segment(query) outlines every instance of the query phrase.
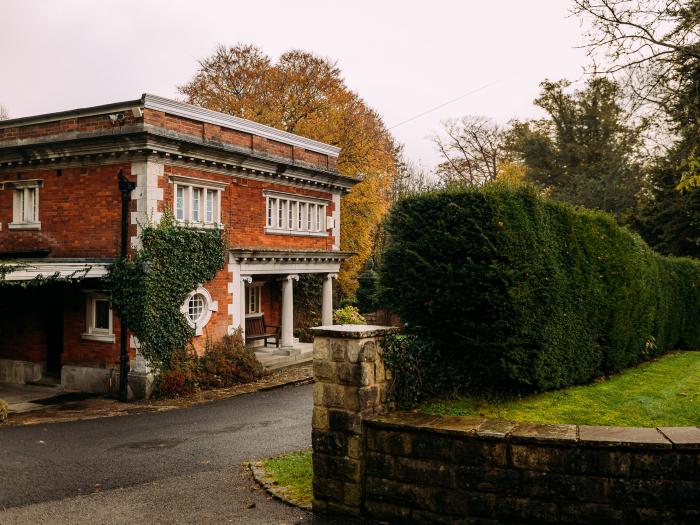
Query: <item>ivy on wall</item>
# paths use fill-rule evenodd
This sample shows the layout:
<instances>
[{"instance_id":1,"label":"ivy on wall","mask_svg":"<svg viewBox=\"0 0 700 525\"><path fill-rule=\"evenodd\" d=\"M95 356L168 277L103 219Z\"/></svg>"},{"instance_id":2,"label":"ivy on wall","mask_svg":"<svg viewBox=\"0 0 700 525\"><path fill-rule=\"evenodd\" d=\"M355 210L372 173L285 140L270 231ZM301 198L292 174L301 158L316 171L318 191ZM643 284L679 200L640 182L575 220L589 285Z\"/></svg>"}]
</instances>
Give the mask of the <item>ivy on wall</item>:
<instances>
[{"instance_id":1,"label":"ivy on wall","mask_svg":"<svg viewBox=\"0 0 700 525\"><path fill-rule=\"evenodd\" d=\"M204 282L211 280L224 265L226 246L223 231L215 229L195 229L176 225L171 211L167 210L159 224L145 226L141 233L142 247L129 259L123 259L114 264L105 278L107 288L111 291L113 308L126 322L129 329L139 340L140 350L149 363L158 368L169 368L171 354L184 349L195 334L180 309L189 294Z\"/></svg>"}]
</instances>

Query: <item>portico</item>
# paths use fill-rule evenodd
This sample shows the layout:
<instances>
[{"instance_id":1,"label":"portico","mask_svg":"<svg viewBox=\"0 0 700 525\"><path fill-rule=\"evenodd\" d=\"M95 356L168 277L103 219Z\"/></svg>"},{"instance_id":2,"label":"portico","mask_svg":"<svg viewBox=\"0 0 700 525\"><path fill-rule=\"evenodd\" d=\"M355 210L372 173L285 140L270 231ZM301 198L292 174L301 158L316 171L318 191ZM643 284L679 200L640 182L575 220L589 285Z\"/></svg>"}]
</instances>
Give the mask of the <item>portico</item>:
<instances>
[{"instance_id":1,"label":"portico","mask_svg":"<svg viewBox=\"0 0 700 525\"><path fill-rule=\"evenodd\" d=\"M278 325L280 329L280 346L282 351L291 352L295 346L294 331L294 287L301 274L323 274L322 305L322 325L332 325L333 301L333 281L337 276L341 262L352 254L346 252L332 251L300 251L231 249L229 253L229 270L231 277L229 284L229 292L233 298L228 311L231 319L229 334L240 328L245 341L245 319L254 316L264 316L267 325Z\"/></svg>"}]
</instances>

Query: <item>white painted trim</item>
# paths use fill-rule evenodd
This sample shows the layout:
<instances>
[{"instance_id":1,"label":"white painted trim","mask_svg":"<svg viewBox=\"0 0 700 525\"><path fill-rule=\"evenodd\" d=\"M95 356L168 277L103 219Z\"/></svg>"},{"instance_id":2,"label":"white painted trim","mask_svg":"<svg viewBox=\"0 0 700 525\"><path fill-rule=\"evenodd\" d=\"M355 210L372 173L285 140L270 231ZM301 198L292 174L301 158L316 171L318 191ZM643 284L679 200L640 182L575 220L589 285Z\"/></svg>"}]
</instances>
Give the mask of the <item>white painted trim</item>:
<instances>
[{"instance_id":1,"label":"white painted trim","mask_svg":"<svg viewBox=\"0 0 700 525\"><path fill-rule=\"evenodd\" d=\"M82 339L104 342L115 343L115 337L113 331L113 312L111 304L109 306L108 329L99 329L95 327L96 306L96 300L109 301L109 295L103 292L88 290L84 290L86 297L86 309L85 313L86 331L81 336Z\"/></svg>"},{"instance_id":2,"label":"white painted trim","mask_svg":"<svg viewBox=\"0 0 700 525\"><path fill-rule=\"evenodd\" d=\"M334 223L332 231L334 238L333 251L340 251L340 229L341 207L341 196L334 192L332 198L334 206L334 210L331 216L334 218Z\"/></svg>"},{"instance_id":3,"label":"white painted trim","mask_svg":"<svg viewBox=\"0 0 700 525\"><path fill-rule=\"evenodd\" d=\"M286 192L275 190L263 190L263 195L266 197L270 196L271 197L294 200L298 201L314 203L315 204L320 204L326 207L332 200L317 197L309 196L301 194L290 192Z\"/></svg>"},{"instance_id":4,"label":"white painted trim","mask_svg":"<svg viewBox=\"0 0 700 525\"><path fill-rule=\"evenodd\" d=\"M181 183L185 185L200 187L215 190L225 190L230 183L224 183L200 178L177 175L169 175L169 183Z\"/></svg>"},{"instance_id":5,"label":"white painted trim","mask_svg":"<svg viewBox=\"0 0 700 525\"><path fill-rule=\"evenodd\" d=\"M81 335L81 339L95 341L99 342L114 343L115 341L115 334L98 334L84 333Z\"/></svg>"},{"instance_id":6,"label":"white painted trim","mask_svg":"<svg viewBox=\"0 0 700 525\"><path fill-rule=\"evenodd\" d=\"M264 234L285 235L297 236L318 237L328 237L327 231L313 232L306 231L300 230L288 230L265 227Z\"/></svg>"},{"instance_id":7,"label":"white painted trim","mask_svg":"<svg viewBox=\"0 0 700 525\"><path fill-rule=\"evenodd\" d=\"M8 223L8 230L41 230L41 222L25 222L27 223L19 222Z\"/></svg>"},{"instance_id":8,"label":"white painted trim","mask_svg":"<svg viewBox=\"0 0 700 525\"><path fill-rule=\"evenodd\" d=\"M143 95L144 107L150 109L190 119L217 125L227 128L252 134L330 156L337 157L340 152L340 148L323 143L248 120L169 99L147 93Z\"/></svg>"},{"instance_id":9,"label":"white painted trim","mask_svg":"<svg viewBox=\"0 0 700 525\"><path fill-rule=\"evenodd\" d=\"M203 329L209 322L211 318L212 312L218 311L218 301L213 301L209 291L205 288L200 286L189 294L181 306L180 309L190 327L195 329L195 335L200 337L203 333ZM198 323L196 324L191 321L188 314L188 304L191 298L197 294L201 295L205 298L204 312Z\"/></svg>"},{"instance_id":10,"label":"white painted trim","mask_svg":"<svg viewBox=\"0 0 700 525\"><path fill-rule=\"evenodd\" d=\"M243 261L241 264L241 273L248 275L263 275L311 273L338 273L340 268L340 263L316 262L303 262L299 261L291 262L253 262Z\"/></svg>"},{"instance_id":11,"label":"white painted trim","mask_svg":"<svg viewBox=\"0 0 700 525\"><path fill-rule=\"evenodd\" d=\"M33 263L18 262L18 269L9 273L5 276L5 280L10 281L15 281L30 280L40 276L49 277L56 275L61 278L65 278L72 277L77 275L82 278L97 278L106 276L108 272L109 263L67 263L49 262Z\"/></svg>"}]
</instances>

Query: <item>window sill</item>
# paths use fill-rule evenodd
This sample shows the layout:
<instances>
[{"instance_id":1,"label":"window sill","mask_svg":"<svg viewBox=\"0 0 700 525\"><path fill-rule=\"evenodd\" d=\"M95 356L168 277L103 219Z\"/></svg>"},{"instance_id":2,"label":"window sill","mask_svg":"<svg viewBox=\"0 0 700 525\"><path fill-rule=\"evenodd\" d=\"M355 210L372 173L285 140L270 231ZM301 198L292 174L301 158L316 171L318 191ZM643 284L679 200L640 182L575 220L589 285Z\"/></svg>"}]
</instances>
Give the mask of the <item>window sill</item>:
<instances>
[{"instance_id":1,"label":"window sill","mask_svg":"<svg viewBox=\"0 0 700 525\"><path fill-rule=\"evenodd\" d=\"M202 229L217 229L221 230L224 229L224 224L220 223L213 223L191 222L179 220L175 220L177 225L189 228Z\"/></svg>"},{"instance_id":2,"label":"window sill","mask_svg":"<svg viewBox=\"0 0 700 525\"><path fill-rule=\"evenodd\" d=\"M296 236L317 237L328 237L328 233L325 231L317 232L313 232L292 230L288 230L265 227L265 234L282 235Z\"/></svg>"},{"instance_id":3,"label":"window sill","mask_svg":"<svg viewBox=\"0 0 700 525\"><path fill-rule=\"evenodd\" d=\"M98 334L84 333L80 336L83 340L87 340L100 342L113 343L115 342L115 334Z\"/></svg>"},{"instance_id":4,"label":"window sill","mask_svg":"<svg viewBox=\"0 0 700 525\"><path fill-rule=\"evenodd\" d=\"M8 230L41 230L41 222L29 223L17 223L13 222L8 224Z\"/></svg>"},{"instance_id":5,"label":"window sill","mask_svg":"<svg viewBox=\"0 0 700 525\"><path fill-rule=\"evenodd\" d=\"M260 313L249 314L245 314L245 318L247 319L252 318L260 318L264 316L264 313L260 312Z\"/></svg>"}]
</instances>

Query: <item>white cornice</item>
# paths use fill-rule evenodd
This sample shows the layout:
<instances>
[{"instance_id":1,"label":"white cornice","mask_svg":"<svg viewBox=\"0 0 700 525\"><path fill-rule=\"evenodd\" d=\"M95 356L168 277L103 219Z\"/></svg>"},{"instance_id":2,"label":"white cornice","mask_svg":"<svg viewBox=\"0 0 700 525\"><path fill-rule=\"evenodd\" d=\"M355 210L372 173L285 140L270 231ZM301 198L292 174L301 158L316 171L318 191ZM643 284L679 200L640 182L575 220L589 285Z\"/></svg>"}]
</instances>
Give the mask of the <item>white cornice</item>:
<instances>
[{"instance_id":1,"label":"white cornice","mask_svg":"<svg viewBox=\"0 0 700 525\"><path fill-rule=\"evenodd\" d=\"M161 97L147 93L143 95L143 104L145 108L163 112L173 115L204 122L252 134L334 157L339 156L340 148L333 146L238 117Z\"/></svg>"},{"instance_id":2,"label":"white cornice","mask_svg":"<svg viewBox=\"0 0 700 525\"><path fill-rule=\"evenodd\" d=\"M108 274L109 263L103 263L53 262L49 260L38 262L20 262L14 263L16 269L6 274L5 281L16 281L31 280L42 276L46 278L54 277L63 278L80 278L78 279L103 277Z\"/></svg>"}]
</instances>

